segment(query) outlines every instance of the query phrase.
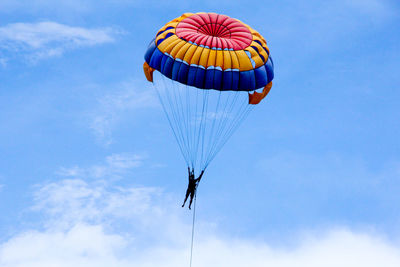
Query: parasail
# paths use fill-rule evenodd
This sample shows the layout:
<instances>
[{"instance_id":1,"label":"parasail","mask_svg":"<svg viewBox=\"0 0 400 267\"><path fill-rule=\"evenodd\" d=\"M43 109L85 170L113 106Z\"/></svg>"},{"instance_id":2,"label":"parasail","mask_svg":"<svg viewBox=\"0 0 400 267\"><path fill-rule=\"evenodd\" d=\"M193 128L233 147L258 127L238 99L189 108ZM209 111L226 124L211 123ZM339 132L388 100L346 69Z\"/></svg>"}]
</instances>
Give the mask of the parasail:
<instances>
[{"instance_id":1,"label":"parasail","mask_svg":"<svg viewBox=\"0 0 400 267\"><path fill-rule=\"evenodd\" d=\"M229 16L212 13L187 13L165 24L157 33L155 37L150 43L145 54L145 61L143 67L147 80L153 83L186 164L193 169L204 170L210 163L255 105L259 103L270 91L274 74L274 65L265 39L256 31L242 22Z\"/></svg>"}]
</instances>

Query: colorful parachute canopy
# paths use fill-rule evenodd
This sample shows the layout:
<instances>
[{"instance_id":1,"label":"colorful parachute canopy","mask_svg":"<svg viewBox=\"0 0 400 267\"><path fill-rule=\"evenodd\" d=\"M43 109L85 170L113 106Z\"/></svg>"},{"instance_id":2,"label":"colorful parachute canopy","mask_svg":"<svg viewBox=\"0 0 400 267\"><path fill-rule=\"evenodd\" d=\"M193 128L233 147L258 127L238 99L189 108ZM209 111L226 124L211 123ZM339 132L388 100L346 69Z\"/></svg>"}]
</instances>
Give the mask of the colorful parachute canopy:
<instances>
[{"instance_id":1,"label":"colorful parachute canopy","mask_svg":"<svg viewBox=\"0 0 400 267\"><path fill-rule=\"evenodd\" d=\"M150 44L145 54L145 61L143 68L147 79L153 83L170 125L186 163L197 170L204 170L247 116L254 106L260 102L270 91L274 75L273 64L265 39L255 30L238 20L226 16L213 13L186 13L162 27ZM259 88L263 88L261 92L255 92Z\"/></svg>"},{"instance_id":2,"label":"colorful parachute canopy","mask_svg":"<svg viewBox=\"0 0 400 267\"><path fill-rule=\"evenodd\" d=\"M203 89L229 90L240 91L253 91L259 88L266 87L262 94L256 92L249 97L249 104L257 104L269 91L274 76L273 64L266 41L259 33L240 21L227 16L213 13L186 13L163 26L158 32L155 38L148 47L145 57L144 69L148 80L152 81L152 71L157 70L165 76L181 83Z\"/></svg>"}]
</instances>

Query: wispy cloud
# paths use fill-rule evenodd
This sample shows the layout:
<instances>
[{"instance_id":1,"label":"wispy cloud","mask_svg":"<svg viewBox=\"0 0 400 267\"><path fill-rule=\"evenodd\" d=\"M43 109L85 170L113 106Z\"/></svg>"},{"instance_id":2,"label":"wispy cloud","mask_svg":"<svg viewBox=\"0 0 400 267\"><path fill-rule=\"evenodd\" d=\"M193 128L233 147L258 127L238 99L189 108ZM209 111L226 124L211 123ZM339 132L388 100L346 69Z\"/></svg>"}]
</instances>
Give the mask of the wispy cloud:
<instances>
[{"instance_id":1,"label":"wispy cloud","mask_svg":"<svg viewBox=\"0 0 400 267\"><path fill-rule=\"evenodd\" d=\"M97 107L89 113L90 126L98 141L106 146L113 143L112 130L123 115L139 109L159 107L158 101L153 91L151 90L142 90L138 88L137 83L133 82L125 82L114 86L116 87L113 93L107 94L99 98Z\"/></svg>"},{"instance_id":2,"label":"wispy cloud","mask_svg":"<svg viewBox=\"0 0 400 267\"><path fill-rule=\"evenodd\" d=\"M124 153L126 154L114 154L107 156L103 164L97 164L84 168L78 166L68 167L61 167L57 173L58 175L66 177L74 178L97 179L106 177L110 178L114 178L119 177L124 174L131 169L141 166L145 156L136 154Z\"/></svg>"},{"instance_id":3,"label":"wispy cloud","mask_svg":"<svg viewBox=\"0 0 400 267\"><path fill-rule=\"evenodd\" d=\"M131 186L123 187L114 185L117 178L121 178L125 175L126 176L134 177L133 169L138 168L142 163L145 157L135 154L114 154L105 158L105 162L87 167L77 166L70 168L61 168L56 173L62 180L55 182L50 182L40 186L36 186L37 189L34 194L34 204L31 210L43 213L47 218L45 225L49 227L65 229L78 223L109 223L118 224L115 220L126 218L132 219L136 218L138 223L148 220L149 215L155 216L158 211L156 198L161 192L159 188ZM148 216L141 216L144 212Z\"/></svg>"},{"instance_id":4,"label":"wispy cloud","mask_svg":"<svg viewBox=\"0 0 400 267\"><path fill-rule=\"evenodd\" d=\"M122 32L111 28L105 28L89 29L81 27L75 27L49 21L34 23L15 23L0 27L0 49L7 52L11 58L18 56L22 56L32 62L36 62L41 59L61 55L66 51L83 47L88 47L113 42L115 41L115 37Z\"/></svg>"},{"instance_id":5,"label":"wispy cloud","mask_svg":"<svg viewBox=\"0 0 400 267\"><path fill-rule=\"evenodd\" d=\"M144 213L151 214L152 197L158 194L159 190L155 188L143 187L134 187L126 188L110 186L106 181L89 182L82 179L65 179L59 182L50 183L43 186L34 194L35 204L33 210L44 213L49 217L45 225L55 228L66 229L80 223L92 224L96 224L108 222L123 218L136 218L138 224L140 219L136 217Z\"/></svg>"}]
</instances>

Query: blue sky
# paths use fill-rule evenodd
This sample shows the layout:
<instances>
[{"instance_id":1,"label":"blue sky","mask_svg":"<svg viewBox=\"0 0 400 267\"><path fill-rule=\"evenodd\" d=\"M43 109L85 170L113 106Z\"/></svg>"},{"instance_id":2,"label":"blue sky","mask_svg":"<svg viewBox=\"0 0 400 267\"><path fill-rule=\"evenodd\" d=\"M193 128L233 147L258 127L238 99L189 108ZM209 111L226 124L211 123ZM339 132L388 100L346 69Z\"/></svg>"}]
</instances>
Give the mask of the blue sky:
<instances>
[{"instance_id":1,"label":"blue sky","mask_svg":"<svg viewBox=\"0 0 400 267\"><path fill-rule=\"evenodd\" d=\"M154 266L161 262L166 266L187 266L191 214L180 206L186 187L186 167L152 87L142 73L143 55L149 42L162 25L185 12L217 12L240 19L257 30L267 39L275 65L274 86L267 98L251 114L211 164L199 188L198 209L198 227L194 266L329 266L400 266L399 228L400 218L400 131L399 116L400 6L397 1L382 0L284 1L267 1L251 4L247 1L144 1L119 0L97 1L20 1L2 0L0 11L0 266ZM340 257L350 250L349 257Z\"/></svg>"}]
</instances>

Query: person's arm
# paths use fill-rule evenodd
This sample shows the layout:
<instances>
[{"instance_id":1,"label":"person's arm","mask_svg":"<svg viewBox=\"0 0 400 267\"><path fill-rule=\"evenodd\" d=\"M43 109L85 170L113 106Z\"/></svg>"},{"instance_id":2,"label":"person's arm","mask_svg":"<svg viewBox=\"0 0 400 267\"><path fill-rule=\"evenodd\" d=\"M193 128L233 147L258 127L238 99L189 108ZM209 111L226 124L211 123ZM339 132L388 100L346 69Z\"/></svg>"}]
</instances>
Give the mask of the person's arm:
<instances>
[{"instance_id":1,"label":"person's arm","mask_svg":"<svg viewBox=\"0 0 400 267\"><path fill-rule=\"evenodd\" d=\"M190 177L190 167L188 167L188 174Z\"/></svg>"},{"instance_id":2,"label":"person's arm","mask_svg":"<svg viewBox=\"0 0 400 267\"><path fill-rule=\"evenodd\" d=\"M203 170L200 175L196 180L197 181L199 181L202 177L204 173L204 170Z\"/></svg>"}]
</instances>

